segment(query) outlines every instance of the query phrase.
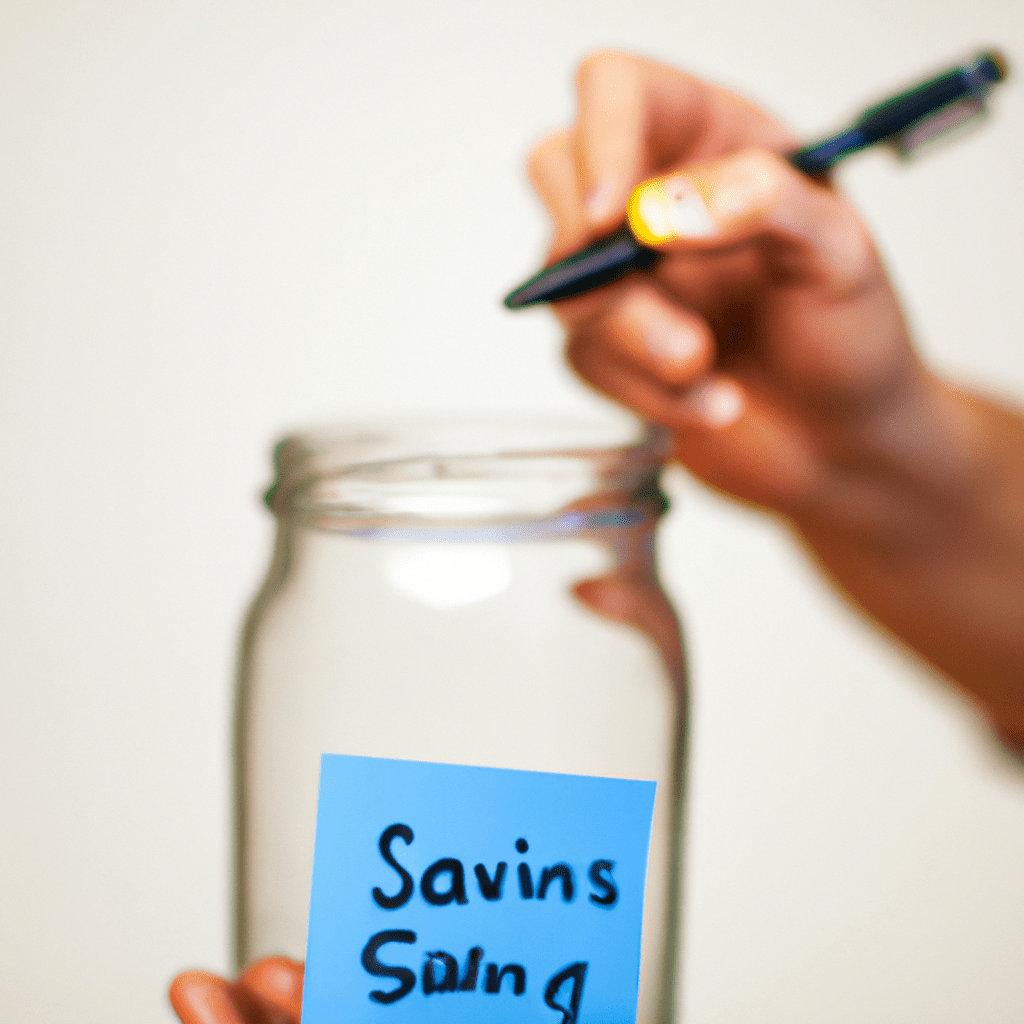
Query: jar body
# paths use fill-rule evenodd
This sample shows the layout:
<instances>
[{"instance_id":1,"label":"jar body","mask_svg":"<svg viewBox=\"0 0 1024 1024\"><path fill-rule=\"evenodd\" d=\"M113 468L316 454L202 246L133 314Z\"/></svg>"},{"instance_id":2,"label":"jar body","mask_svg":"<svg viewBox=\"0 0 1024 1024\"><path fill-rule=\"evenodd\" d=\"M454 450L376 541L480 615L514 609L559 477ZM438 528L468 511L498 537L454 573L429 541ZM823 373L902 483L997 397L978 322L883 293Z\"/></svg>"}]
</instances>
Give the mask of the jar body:
<instances>
[{"instance_id":1,"label":"jar body","mask_svg":"<svg viewBox=\"0 0 1024 1024\"><path fill-rule=\"evenodd\" d=\"M240 963L275 953L304 956L320 755L326 752L652 780L658 781L645 907L639 1016L644 1024L663 1023L670 1014L678 912L684 752L685 687L675 619L654 577L651 537L657 515L609 516L607 508L598 516L572 513L534 522L414 526L377 523L374 529L349 529L345 522L314 526L282 517L272 570L250 616L243 648L237 721L238 855L237 955ZM586 581L628 589L643 607L620 622L587 603Z\"/></svg>"}]
</instances>

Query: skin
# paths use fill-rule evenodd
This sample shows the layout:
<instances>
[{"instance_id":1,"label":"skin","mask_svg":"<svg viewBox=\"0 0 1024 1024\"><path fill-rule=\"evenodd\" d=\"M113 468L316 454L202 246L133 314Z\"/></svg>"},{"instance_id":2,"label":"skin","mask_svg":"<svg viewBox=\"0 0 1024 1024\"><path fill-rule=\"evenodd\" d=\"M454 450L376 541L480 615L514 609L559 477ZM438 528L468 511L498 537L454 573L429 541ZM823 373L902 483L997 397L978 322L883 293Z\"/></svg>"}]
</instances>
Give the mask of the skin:
<instances>
[{"instance_id":1,"label":"skin","mask_svg":"<svg viewBox=\"0 0 1024 1024\"><path fill-rule=\"evenodd\" d=\"M666 66L629 54L602 51L586 59L579 68L577 122L540 142L530 157L530 177L555 222L551 262L621 225L632 190L645 179L683 171L680 193L699 194L706 208L707 234L657 245L666 255L655 271L558 304L555 311L567 331L567 358L585 382L673 433L675 459L713 487L784 520L836 586L895 638L971 698L1007 747L1024 755L1024 418L1019 412L936 377L915 353L899 305L874 246L856 213L829 181L805 178L780 156L798 145L785 128L742 99ZM303 965L275 957L252 965L233 983L198 970L179 975L170 989L171 1002L184 1024L298 1024ZM675 622L654 581L631 575L627 564L617 575L581 583L577 593L594 608L647 630L670 655Z\"/></svg>"},{"instance_id":2,"label":"skin","mask_svg":"<svg viewBox=\"0 0 1024 1024\"><path fill-rule=\"evenodd\" d=\"M621 224L630 192L643 180L681 170L688 189L704 198L711 233L659 244L666 256L655 271L558 304L556 312L567 331L567 358L592 386L674 433L676 459L711 486L782 517L839 589L882 626L971 697L1007 745L1024 748L1024 421L1019 413L936 377L914 352L899 305L874 246L856 213L830 182L808 179L779 156L797 146L786 130L746 101L666 66L627 54L605 52L586 58L578 72L578 112L575 125L540 142L530 158L530 174L555 223L552 261Z\"/></svg>"},{"instance_id":3,"label":"skin","mask_svg":"<svg viewBox=\"0 0 1024 1024\"><path fill-rule=\"evenodd\" d=\"M234 983L202 971L189 971L178 976L172 983L169 994L171 1004L184 1024L299 1024L303 977L303 964L281 957L273 957L251 964Z\"/></svg>"}]
</instances>

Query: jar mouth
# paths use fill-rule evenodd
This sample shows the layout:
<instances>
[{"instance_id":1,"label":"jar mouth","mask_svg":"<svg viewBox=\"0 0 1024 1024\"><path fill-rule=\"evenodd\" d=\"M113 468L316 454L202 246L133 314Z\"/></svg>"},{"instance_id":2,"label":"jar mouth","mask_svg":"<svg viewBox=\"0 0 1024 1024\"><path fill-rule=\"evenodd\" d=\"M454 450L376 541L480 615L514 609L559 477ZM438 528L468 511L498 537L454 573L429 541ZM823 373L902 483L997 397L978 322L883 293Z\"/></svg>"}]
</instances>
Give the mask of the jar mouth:
<instances>
[{"instance_id":1,"label":"jar mouth","mask_svg":"<svg viewBox=\"0 0 1024 1024\"><path fill-rule=\"evenodd\" d=\"M663 507L657 484L660 470L670 451L667 431L629 421L500 416L344 423L287 437L275 449L276 480L265 499L278 518L316 528L346 532L388 527L486 526L552 520L566 513L595 513L644 508Z\"/></svg>"}]
</instances>

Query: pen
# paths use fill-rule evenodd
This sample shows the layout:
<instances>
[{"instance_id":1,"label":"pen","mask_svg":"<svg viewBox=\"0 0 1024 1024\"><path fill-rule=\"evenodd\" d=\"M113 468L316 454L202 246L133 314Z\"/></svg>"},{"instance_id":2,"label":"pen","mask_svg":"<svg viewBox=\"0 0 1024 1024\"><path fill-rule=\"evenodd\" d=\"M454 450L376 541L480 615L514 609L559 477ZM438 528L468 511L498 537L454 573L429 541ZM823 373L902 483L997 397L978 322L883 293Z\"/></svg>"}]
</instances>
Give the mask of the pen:
<instances>
[{"instance_id":1,"label":"pen","mask_svg":"<svg viewBox=\"0 0 1024 1024\"><path fill-rule=\"evenodd\" d=\"M997 52L984 52L969 61L872 106L859 115L850 127L788 155L789 162L808 175L822 175L846 156L879 143L888 143L905 157L929 140L963 125L985 113L984 102L991 87L1006 77L1006 63ZM596 289L631 272L652 268L663 254L638 242L628 223L535 275L503 299L506 306L511 309L563 299Z\"/></svg>"}]
</instances>

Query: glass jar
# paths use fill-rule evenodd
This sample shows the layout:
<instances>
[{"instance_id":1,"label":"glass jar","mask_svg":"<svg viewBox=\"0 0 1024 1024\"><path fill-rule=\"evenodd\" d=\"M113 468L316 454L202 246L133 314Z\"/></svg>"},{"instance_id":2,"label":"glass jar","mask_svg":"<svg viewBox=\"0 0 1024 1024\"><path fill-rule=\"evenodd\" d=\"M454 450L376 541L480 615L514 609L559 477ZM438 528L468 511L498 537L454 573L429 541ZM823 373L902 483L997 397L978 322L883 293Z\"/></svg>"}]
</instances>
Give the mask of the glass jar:
<instances>
[{"instance_id":1,"label":"glass jar","mask_svg":"<svg viewBox=\"0 0 1024 1024\"><path fill-rule=\"evenodd\" d=\"M656 780L658 784L645 907L638 1021L663 1024L671 1017L679 914L686 682L677 620L655 574L653 533L666 504L657 482L667 450L662 434L620 424L494 419L363 426L287 438L276 450L277 479L266 500L280 523L271 568L246 620L241 653L236 721L237 823L236 955L239 965L269 954L304 956L320 755L327 752Z\"/></svg>"}]
</instances>

